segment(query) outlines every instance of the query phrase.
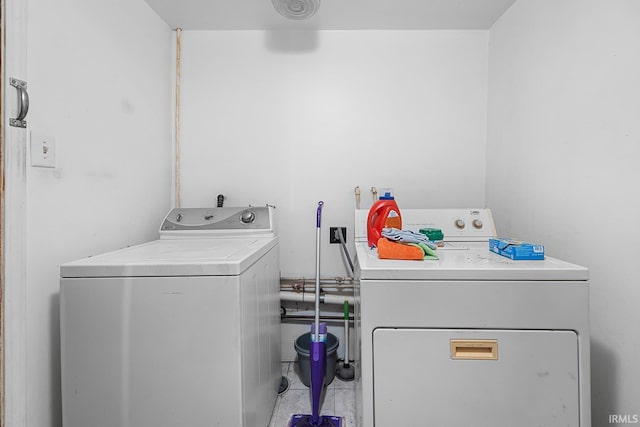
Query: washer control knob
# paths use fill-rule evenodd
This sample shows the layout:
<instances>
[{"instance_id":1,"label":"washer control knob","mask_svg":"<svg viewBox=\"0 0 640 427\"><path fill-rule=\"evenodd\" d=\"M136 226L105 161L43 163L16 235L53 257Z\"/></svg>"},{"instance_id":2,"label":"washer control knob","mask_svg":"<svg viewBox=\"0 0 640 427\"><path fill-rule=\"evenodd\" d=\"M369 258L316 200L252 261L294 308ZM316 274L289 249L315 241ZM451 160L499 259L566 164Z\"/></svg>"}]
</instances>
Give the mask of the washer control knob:
<instances>
[{"instance_id":1,"label":"washer control knob","mask_svg":"<svg viewBox=\"0 0 640 427\"><path fill-rule=\"evenodd\" d=\"M475 228L481 229L483 226L483 224L481 220L479 219L475 219L472 223Z\"/></svg>"},{"instance_id":2,"label":"washer control knob","mask_svg":"<svg viewBox=\"0 0 640 427\"><path fill-rule=\"evenodd\" d=\"M248 224L254 222L254 221L256 217L254 212L249 210L244 210L241 215L241 219L242 223Z\"/></svg>"},{"instance_id":3,"label":"washer control knob","mask_svg":"<svg viewBox=\"0 0 640 427\"><path fill-rule=\"evenodd\" d=\"M465 224L464 220L460 219L457 219L455 222L455 226L458 228L462 229L465 228Z\"/></svg>"},{"instance_id":4,"label":"washer control knob","mask_svg":"<svg viewBox=\"0 0 640 427\"><path fill-rule=\"evenodd\" d=\"M176 217L176 221L179 222L181 221L183 217L182 213L178 213Z\"/></svg>"}]
</instances>

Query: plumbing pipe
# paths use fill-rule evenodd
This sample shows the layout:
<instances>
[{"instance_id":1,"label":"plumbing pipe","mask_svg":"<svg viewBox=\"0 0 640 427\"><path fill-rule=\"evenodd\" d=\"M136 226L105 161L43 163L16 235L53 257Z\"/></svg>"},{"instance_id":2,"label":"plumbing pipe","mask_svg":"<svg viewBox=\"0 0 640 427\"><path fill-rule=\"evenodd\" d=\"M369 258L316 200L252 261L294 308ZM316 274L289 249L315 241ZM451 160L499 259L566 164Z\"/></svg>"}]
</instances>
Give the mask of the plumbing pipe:
<instances>
[{"instance_id":1,"label":"plumbing pipe","mask_svg":"<svg viewBox=\"0 0 640 427\"><path fill-rule=\"evenodd\" d=\"M301 277L303 278L280 278L280 290L292 289L296 290L315 289L315 285L312 279ZM322 279L320 282L323 289L336 289L340 290L353 288L355 282L353 278L345 277L338 277L331 279Z\"/></svg>"},{"instance_id":2,"label":"plumbing pipe","mask_svg":"<svg viewBox=\"0 0 640 427\"><path fill-rule=\"evenodd\" d=\"M299 292L280 291L280 301L291 301L311 303L315 302L315 293ZM326 304L343 304L346 300L350 305L354 305L354 296L348 296L332 294L321 294L320 297L320 302Z\"/></svg>"},{"instance_id":3,"label":"plumbing pipe","mask_svg":"<svg viewBox=\"0 0 640 427\"><path fill-rule=\"evenodd\" d=\"M335 277L331 279L329 278L320 279L320 283L338 283L353 282L353 277ZM281 277L280 280L281 283L286 282L308 282L310 283L316 279L311 279L307 277Z\"/></svg>"},{"instance_id":4,"label":"plumbing pipe","mask_svg":"<svg viewBox=\"0 0 640 427\"><path fill-rule=\"evenodd\" d=\"M181 28L176 28L176 68L175 107L175 156L174 163L175 199L175 207L179 209L181 203L180 163L181 165L180 154L180 111L181 95L180 91L181 77Z\"/></svg>"},{"instance_id":5,"label":"plumbing pipe","mask_svg":"<svg viewBox=\"0 0 640 427\"><path fill-rule=\"evenodd\" d=\"M307 291L311 292L315 287L311 284L303 284L295 283L293 284L281 284L280 289L284 291L288 290L292 290L300 292L301 291ZM322 286L322 290L327 291L348 291L353 290L354 286L352 285L327 285Z\"/></svg>"},{"instance_id":6,"label":"plumbing pipe","mask_svg":"<svg viewBox=\"0 0 640 427\"><path fill-rule=\"evenodd\" d=\"M354 282L354 277L336 277L332 278L321 278L321 284L337 284L339 285L345 283ZM302 277L281 277L280 280L281 283L291 283L291 282L295 283L299 282L308 283L314 283L315 279L308 278Z\"/></svg>"},{"instance_id":7,"label":"plumbing pipe","mask_svg":"<svg viewBox=\"0 0 640 427\"><path fill-rule=\"evenodd\" d=\"M293 320L299 320L314 319L316 314L284 314L280 316L282 319ZM338 323L342 323L344 320L344 316L327 316L321 315L321 321L329 321ZM349 317L350 321L352 321L355 319L353 317Z\"/></svg>"},{"instance_id":8,"label":"plumbing pipe","mask_svg":"<svg viewBox=\"0 0 640 427\"><path fill-rule=\"evenodd\" d=\"M360 195L361 197L360 187L358 186L356 186L354 190L355 191L356 209L360 209Z\"/></svg>"},{"instance_id":9,"label":"plumbing pipe","mask_svg":"<svg viewBox=\"0 0 640 427\"><path fill-rule=\"evenodd\" d=\"M314 290L314 284L310 283L298 282L294 282L290 283L286 282L285 283L281 283L280 288L282 290L296 290L300 291L307 290ZM354 284L343 284L325 283L321 285L323 290L329 289L334 290L350 290L354 288Z\"/></svg>"}]
</instances>

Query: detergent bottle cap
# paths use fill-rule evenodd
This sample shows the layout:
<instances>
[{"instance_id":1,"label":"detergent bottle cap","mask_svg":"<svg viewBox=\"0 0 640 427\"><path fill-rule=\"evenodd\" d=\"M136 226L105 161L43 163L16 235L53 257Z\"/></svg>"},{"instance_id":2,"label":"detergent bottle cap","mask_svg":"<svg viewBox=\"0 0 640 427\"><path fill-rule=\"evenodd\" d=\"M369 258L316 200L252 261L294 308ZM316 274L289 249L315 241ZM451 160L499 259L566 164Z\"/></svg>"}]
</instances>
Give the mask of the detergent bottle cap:
<instances>
[{"instance_id":1,"label":"detergent bottle cap","mask_svg":"<svg viewBox=\"0 0 640 427\"><path fill-rule=\"evenodd\" d=\"M394 200L393 191L391 188L383 188L385 189L381 189L381 195L379 196L379 200Z\"/></svg>"}]
</instances>

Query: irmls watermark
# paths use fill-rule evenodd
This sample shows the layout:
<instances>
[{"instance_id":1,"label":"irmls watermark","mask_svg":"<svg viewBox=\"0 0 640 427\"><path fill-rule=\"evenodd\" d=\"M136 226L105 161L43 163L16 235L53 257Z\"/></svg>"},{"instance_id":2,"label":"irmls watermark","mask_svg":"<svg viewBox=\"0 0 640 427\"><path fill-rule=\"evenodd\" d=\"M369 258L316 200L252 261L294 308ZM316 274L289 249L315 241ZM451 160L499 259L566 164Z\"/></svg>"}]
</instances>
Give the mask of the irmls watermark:
<instances>
[{"instance_id":1,"label":"irmls watermark","mask_svg":"<svg viewBox=\"0 0 640 427\"><path fill-rule=\"evenodd\" d=\"M640 418L638 414L610 414L608 419L610 424L636 424L640 423Z\"/></svg>"}]
</instances>

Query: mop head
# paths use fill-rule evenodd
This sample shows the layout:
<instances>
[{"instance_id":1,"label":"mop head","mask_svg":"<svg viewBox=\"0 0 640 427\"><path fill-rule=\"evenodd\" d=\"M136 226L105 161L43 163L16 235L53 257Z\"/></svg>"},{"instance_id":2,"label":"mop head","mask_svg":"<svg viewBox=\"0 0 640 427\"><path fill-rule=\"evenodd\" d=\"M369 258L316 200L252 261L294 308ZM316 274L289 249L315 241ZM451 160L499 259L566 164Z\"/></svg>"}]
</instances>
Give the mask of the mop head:
<instances>
[{"instance_id":1,"label":"mop head","mask_svg":"<svg viewBox=\"0 0 640 427\"><path fill-rule=\"evenodd\" d=\"M315 424L312 423L312 415L301 414L297 414L292 416L289 427L342 427L342 417L323 415L325 416L319 416L319 423Z\"/></svg>"}]
</instances>

